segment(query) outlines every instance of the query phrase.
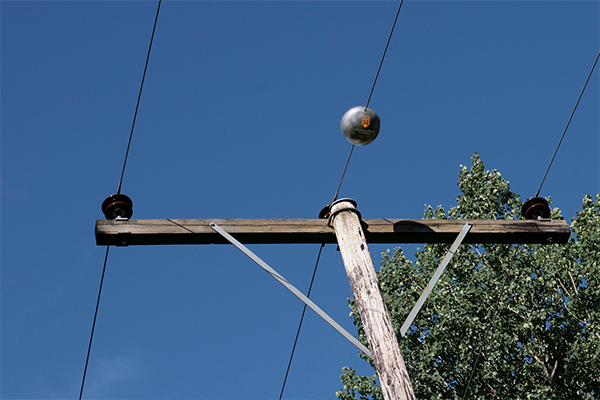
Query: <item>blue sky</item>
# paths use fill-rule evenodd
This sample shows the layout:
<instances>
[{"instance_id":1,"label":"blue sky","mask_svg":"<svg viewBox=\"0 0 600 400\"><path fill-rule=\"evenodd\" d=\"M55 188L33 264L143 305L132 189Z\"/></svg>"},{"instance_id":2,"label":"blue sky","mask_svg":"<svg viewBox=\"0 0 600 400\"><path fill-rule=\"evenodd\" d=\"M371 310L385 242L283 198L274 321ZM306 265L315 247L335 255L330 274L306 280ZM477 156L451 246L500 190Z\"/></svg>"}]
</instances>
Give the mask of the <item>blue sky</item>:
<instances>
[{"instance_id":1,"label":"blue sky","mask_svg":"<svg viewBox=\"0 0 600 400\"><path fill-rule=\"evenodd\" d=\"M162 5L122 190L134 200L134 218L314 218L333 196L350 146L338 129L344 111L366 101L398 4L394 1L165 1ZM78 397L105 249L96 246L93 233L103 199L116 192L157 4L149 1L1 1L1 252L1 398L6 399L72 399ZM459 167L478 151L488 167L498 169L522 198L534 195L599 49L599 3L594 1L405 1L370 106L381 117L381 132L375 143L355 149L340 195L355 199L364 218L421 218L426 204L451 206L456 199ZM303 304L234 247L220 245L111 248L84 395L87 399L277 399ZM567 220L574 216L583 196L600 192L599 75L594 73L541 193L562 210ZM355 348L309 310L305 319L284 399L331 399L340 387L339 377L345 364L370 374ZM351 294L339 252L331 245L324 248L311 298L350 332L354 332L346 300ZM319 245L254 245L249 247L302 291L307 290ZM389 246L371 245L375 265ZM403 246L410 257L416 246Z\"/></svg>"}]
</instances>

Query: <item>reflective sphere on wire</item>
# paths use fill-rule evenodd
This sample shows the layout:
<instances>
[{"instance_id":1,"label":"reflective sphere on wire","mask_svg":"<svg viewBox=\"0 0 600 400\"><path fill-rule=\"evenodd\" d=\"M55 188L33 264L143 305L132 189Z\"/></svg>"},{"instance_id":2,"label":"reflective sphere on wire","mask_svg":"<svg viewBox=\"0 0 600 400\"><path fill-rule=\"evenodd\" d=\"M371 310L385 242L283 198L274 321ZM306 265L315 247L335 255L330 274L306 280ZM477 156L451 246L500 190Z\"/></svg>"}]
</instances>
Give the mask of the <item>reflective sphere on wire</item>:
<instances>
[{"instance_id":1,"label":"reflective sphere on wire","mask_svg":"<svg viewBox=\"0 0 600 400\"><path fill-rule=\"evenodd\" d=\"M340 128L343 134L349 142L355 145L367 145L374 141L378 135L380 128L380 120L376 113L372 110L363 106L356 106L347 111L341 119Z\"/></svg>"}]
</instances>

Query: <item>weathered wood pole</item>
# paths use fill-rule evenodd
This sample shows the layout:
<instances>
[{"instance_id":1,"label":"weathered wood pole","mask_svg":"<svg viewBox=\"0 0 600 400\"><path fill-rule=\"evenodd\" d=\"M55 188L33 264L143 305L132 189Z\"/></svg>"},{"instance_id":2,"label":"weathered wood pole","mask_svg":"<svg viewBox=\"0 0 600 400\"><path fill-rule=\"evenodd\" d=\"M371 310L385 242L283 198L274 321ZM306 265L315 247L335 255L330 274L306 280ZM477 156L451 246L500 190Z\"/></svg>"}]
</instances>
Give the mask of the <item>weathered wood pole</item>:
<instances>
[{"instance_id":1,"label":"weathered wood pole","mask_svg":"<svg viewBox=\"0 0 600 400\"><path fill-rule=\"evenodd\" d=\"M416 399L410 380L393 328L391 320L380 290L376 273L360 221L360 215L353 200L349 199L340 199L332 204L330 222L335 231L341 254L371 351L382 390L384 399L392 400Z\"/></svg>"}]
</instances>

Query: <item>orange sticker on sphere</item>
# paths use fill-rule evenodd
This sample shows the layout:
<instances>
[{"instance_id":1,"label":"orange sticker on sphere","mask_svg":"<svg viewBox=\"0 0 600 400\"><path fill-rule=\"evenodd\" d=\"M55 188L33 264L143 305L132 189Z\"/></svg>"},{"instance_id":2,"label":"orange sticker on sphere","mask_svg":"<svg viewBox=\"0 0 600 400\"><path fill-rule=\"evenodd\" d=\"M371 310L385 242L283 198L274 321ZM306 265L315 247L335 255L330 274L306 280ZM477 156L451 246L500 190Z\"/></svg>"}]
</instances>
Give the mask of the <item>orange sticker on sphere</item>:
<instances>
[{"instance_id":1,"label":"orange sticker on sphere","mask_svg":"<svg viewBox=\"0 0 600 400\"><path fill-rule=\"evenodd\" d=\"M368 115L364 115L361 122L363 127L366 128L370 125L370 117Z\"/></svg>"}]
</instances>

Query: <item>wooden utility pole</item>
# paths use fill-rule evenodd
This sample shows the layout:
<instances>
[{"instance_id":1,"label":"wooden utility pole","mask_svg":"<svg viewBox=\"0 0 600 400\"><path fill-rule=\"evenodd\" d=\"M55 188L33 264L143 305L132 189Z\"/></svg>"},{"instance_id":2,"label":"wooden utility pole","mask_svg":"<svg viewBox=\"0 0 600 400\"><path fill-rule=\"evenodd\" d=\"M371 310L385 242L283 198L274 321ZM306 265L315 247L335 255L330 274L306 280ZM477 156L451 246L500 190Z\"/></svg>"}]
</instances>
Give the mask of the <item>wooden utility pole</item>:
<instances>
[{"instance_id":1,"label":"wooden utility pole","mask_svg":"<svg viewBox=\"0 0 600 400\"><path fill-rule=\"evenodd\" d=\"M356 204L352 199L342 199L332 203L330 222L334 229L346 270L373 358L384 398L388 400L416 399L410 380L396 337L390 317L379 287L377 276L362 227Z\"/></svg>"}]
</instances>

